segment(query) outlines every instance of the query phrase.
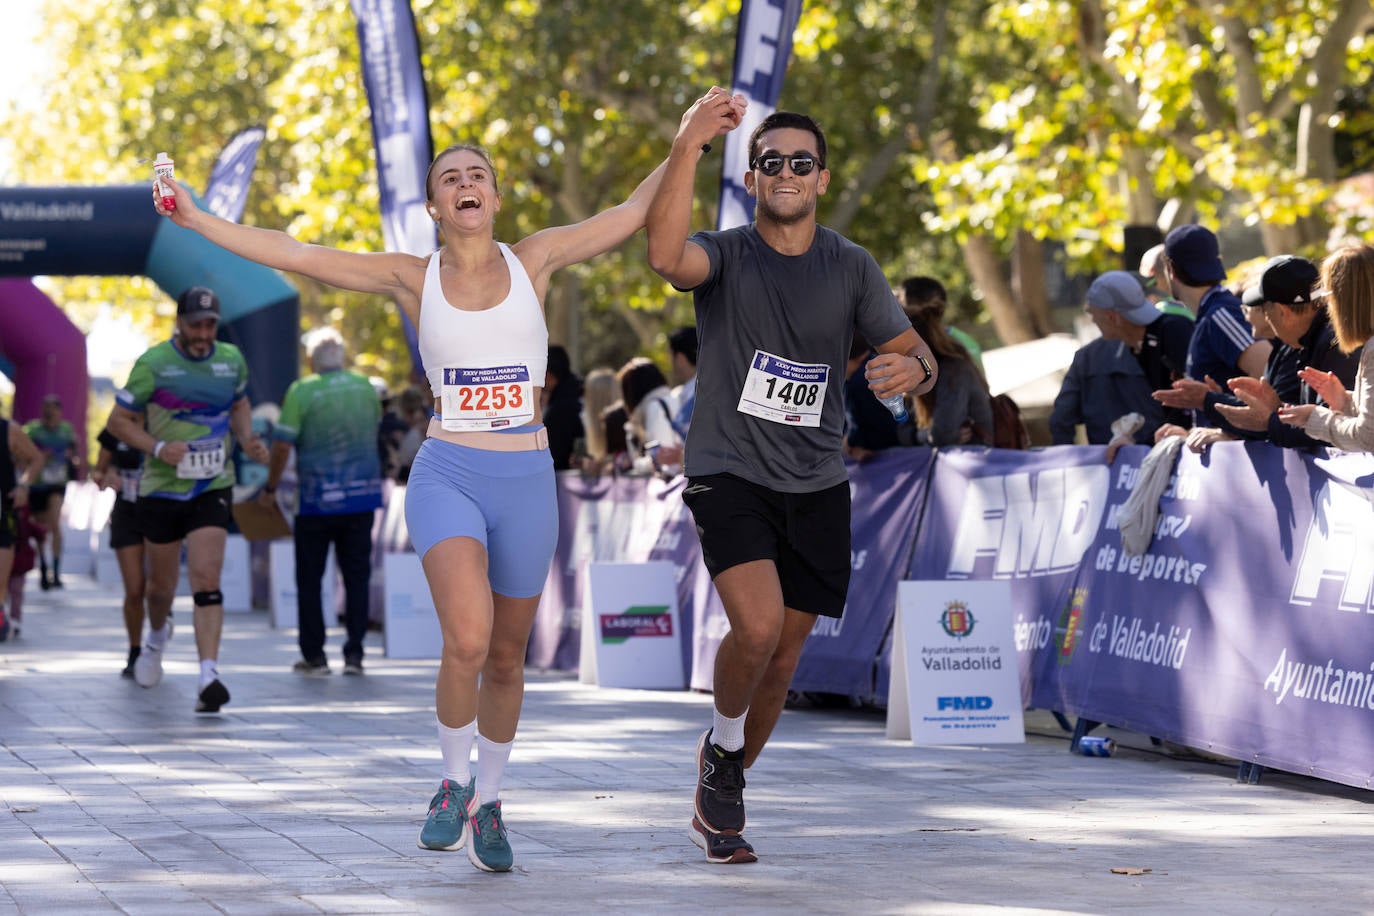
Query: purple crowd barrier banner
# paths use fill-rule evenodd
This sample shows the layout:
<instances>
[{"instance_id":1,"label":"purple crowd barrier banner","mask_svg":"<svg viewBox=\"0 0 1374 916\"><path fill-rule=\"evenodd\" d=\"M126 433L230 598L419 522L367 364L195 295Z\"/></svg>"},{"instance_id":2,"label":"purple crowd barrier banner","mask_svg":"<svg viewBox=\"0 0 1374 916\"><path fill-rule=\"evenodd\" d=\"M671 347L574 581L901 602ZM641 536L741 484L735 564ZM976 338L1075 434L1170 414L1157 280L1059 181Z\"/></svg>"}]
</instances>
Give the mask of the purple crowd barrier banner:
<instances>
[{"instance_id":1,"label":"purple crowd barrier banner","mask_svg":"<svg viewBox=\"0 0 1374 916\"><path fill-rule=\"evenodd\" d=\"M935 453L929 448L896 448L885 450L863 463L850 466L851 508L851 578L844 615L840 618L818 617L802 653L792 686L795 691L834 693L872 700L876 694L877 664L892 626L897 586L907 568L916 535L918 515L926 499L928 479Z\"/></svg>"},{"instance_id":2,"label":"purple crowd barrier banner","mask_svg":"<svg viewBox=\"0 0 1374 916\"><path fill-rule=\"evenodd\" d=\"M1061 619L1054 660L1037 671L1037 696L1054 695L1051 707L1092 720L1105 721L1245 761L1364 788L1374 785L1374 510L1374 460L1368 455L1330 453L1316 456L1254 443L1226 442L1200 457L1184 450L1160 505L1152 543L1142 556L1124 555L1115 516L1131 489L1134 466L1113 467L1109 513L1079 573Z\"/></svg>"},{"instance_id":3,"label":"purple crowd barrier banner","mask_svg":"<svg viewBox=\"0 0 1374 916\"><path fill-rule=\"evenodd\" d=\"M1023 696L1027 705L1129 728L1248 762L1364 788L1374 787L1374 456L1326 451L1309 454L1259 443L1221 442L1200 457L1184 449L1158 503L1150 545L1138 556L1122 550L1121 507L1137 484L1146 447L1127 447L1107 466L1103 448L1065 446L1033 451L895 449L851 470L853 570L849 604L841 621L819 620L803 653L793 689L837 693L881 703L890 677L890 628L898 579L1009 579ZM676 564L690 685L709 691L716 650L727 629L721 606L705 572L691 519L680 498L684 482L629 477L588 480L565 473L559 477L560 542L531 641L530 665L568 670L577 668L582 596L588 562L669 559ZM398 548L404 535L383 524Z\"/></svg>"},{"instance_id":4,"label":"purple crowd barrier banner","mask_svg":"<svg viewBox=\"0 0 1374 916\"><path fill-rule=\"evenodd\" d=\"M673 561L677 569L680 618L683 629L684 670L689 670L694 610L692 600L697 590L691 580L699 560L699 545L680 495L685 480L666 481L641 477L608 477L585 479L575 473L558 474L559 540L534 627L527 656L530 665L543 668L574 671L579 667L581 614L589 562L639 562L662 559Z\"/></svg>"},{"instance_id":5,"label":"purple crowd barrier banner","mask_svg":"<svg viewBox=\"0 0 1374 916\"><path fill-rule=\"evenodd\" d=\"M972 579L1006 579L1011 581L1015 632L1023 694L1030 706L1054 709L1052 693L1040 688L1033 675L1038 663L1052 654L1054 628L1083 561L1106 518L1110 474L1102 447L1058 447L1034 451L963 449L938 452L916 548L906 578L913 580ZM886 646L880 666L878 696L885 698L890 677L891 645Z\"/></svg>"}]
</instances>

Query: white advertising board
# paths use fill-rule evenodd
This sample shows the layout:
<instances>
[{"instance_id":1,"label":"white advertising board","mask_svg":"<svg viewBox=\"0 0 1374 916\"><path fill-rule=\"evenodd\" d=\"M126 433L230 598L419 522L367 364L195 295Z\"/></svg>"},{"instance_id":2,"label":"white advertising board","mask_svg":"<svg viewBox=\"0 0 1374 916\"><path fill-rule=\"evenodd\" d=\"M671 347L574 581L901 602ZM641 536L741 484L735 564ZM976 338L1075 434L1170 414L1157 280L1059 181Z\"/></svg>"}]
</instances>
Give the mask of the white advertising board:
<instances>
[{"instance_id":1,"label":"white advertising board","mask_svg":"<svg viewBox=\"0 0 1374 916\"><path fill-rule=\"evenodd\" d=\"M584 600L579 680L605 687L683 689L685 685L682 657L675 565L667 560L638 563L591 563L588 568L586 601Z\"/></svg>"},{"instance_id":2,"label":"white advertising board","mask_svg":"<svg viewBox=\"0 0 1374 916\"><path fill-rule=\"evenodd\" d=\"M898 590L886 732L888 738L909 739L920 746L1024 742L1023 704L1014 634L1010 583L1004 580L988 581L901 581Z\"/></svg>"}]
</instances>

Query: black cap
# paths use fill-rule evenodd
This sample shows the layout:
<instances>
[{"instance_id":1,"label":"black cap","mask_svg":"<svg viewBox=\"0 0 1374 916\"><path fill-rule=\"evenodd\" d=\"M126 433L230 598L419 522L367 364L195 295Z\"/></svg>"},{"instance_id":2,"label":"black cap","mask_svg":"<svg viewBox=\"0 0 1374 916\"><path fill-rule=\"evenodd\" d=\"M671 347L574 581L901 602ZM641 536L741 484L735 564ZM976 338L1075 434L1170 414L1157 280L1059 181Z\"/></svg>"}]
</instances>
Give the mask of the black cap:
<instances>
[{"instance_id":1,"label":"black cap","mask_svg":"<svg viewBox=\"0 0 1374 916\"><path fill-rule=\"evenodd\" d=\"M207 317L220 318L220 305L216 294L210 289L200 286L194 286L187 289L177 298L177 316L186 318L191 321L197 321Z\"/></svg>"},{"instance_id":2,"label":"black cap","mask_svg":"<svg viewBox=\"0 0 1374 916\"><path fill-rule=\"evenodd\" d=\"M1320 297L1321 291L1316 289L1320 275L1315 264L1308 259L1289 255L1271 258L1267 263L1258 282L1245 291L1242 300L1245 305L1251 306L1266 302L1290 305L1301 303L1309 303Z\"/></svg>"}]
</instances>

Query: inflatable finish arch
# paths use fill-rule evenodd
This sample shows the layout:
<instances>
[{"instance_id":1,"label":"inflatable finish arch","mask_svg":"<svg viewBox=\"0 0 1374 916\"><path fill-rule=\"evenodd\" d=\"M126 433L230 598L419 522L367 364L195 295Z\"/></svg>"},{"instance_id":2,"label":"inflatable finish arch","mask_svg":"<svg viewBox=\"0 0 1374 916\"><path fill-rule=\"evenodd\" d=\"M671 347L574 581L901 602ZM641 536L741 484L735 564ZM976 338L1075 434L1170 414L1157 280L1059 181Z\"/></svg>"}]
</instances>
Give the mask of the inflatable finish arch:
<instances>
[{"instance_id":1,"label":"inflatable finish arch","mask_svg":"<svg viewBox=\"0 0 1374 916\"><path fill-rule=\"evenodd\" d=\"M38 275L146 275L173 299L191 285L206 285L219 295L223 313L218 337L241 347L249 366L249 396L254 402L279 401L298 373L299 295L277 272L232 254L160 216L152 209L148 185L92 188L68 187L0 188L0 277L26 278ZM64 346L70 324L48 298L26 281L0 281L0 359L13 363L16 388L16 418L33 401L33 416L50 380L41 373L49 371L58 378L81 376L79 392L63 398L75 426L73 407L86 401L84 341L78 360Z\"/></svg>"},{"instance_id":2,"label":"inflatable finish arch","mask_svg":"<svg viewBox=\"0 0 1374 916\"><path fill-rule=\"evenodd\" d=\"M47 295L26 278L0 278L0 370L16 383L12 418L21 423L40 416L42 399L50 392L62 398L64 419L70 421L85 455L88 378L87 374L85 337ZM0 257L6 254L4 237L0 235Z\"/></svg>"}]
</instances>

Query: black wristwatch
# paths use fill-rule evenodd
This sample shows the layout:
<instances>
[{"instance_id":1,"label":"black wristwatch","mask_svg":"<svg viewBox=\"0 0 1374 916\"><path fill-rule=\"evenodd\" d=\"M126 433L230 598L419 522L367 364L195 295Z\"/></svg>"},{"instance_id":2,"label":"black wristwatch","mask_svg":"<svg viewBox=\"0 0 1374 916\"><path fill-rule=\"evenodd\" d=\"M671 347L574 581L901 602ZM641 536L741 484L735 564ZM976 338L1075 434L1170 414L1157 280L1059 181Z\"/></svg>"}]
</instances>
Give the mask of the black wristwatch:
<instances>
[{"instance_id":1,"label":"black wristwatch","mask_svg":"<svg viewBox=\"0 0 1374 916\"><path fill-rule=\"evenodd\" d=\"M923 355L916 355L915 358L920 364L925 372L925 377L922 382L922 384L932 378L934 374L929 364Z\"/></svg>"}]
</instances>

